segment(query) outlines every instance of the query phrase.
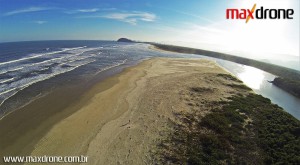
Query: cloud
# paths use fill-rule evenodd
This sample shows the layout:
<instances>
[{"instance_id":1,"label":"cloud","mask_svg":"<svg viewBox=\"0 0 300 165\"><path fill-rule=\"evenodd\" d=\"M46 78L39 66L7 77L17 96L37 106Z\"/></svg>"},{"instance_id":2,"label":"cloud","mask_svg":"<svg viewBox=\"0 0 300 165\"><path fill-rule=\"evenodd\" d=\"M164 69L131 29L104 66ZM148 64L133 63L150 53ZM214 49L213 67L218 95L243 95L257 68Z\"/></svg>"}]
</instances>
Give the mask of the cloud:
<instances>
[{"instance_id":1,"label":"cloud","mask_svg":"<svg viewBox=\"0 0 300 165\"><path fill-rule=\"evenodd\" d=\"M200 19L209 23L215 23L215 21L202 17L198 15L192 14L187 12L175 10L169 9L170 10L174 11L174 12L188 16L194 17L195 18Z\"/></svg>"},{"instance_id":2,"label":"cloud","mask_svg":"<svg viewBox=\"0 0 300 165\"><path fill-rule=\"evenodd\" d=\"M165 10L176 13L190 17L195 17L193 18L199 19L208 23L215 23L215 21L209 19L195 14L190 13L185 11L175 10L171 8L161 7L154 7L161 10Z\"/></svg>"},{"instance_id":3,"label":"cloud","mask_svg":"<svg viewBox=\"0 0 300 165\"><path fill-rule=\"evenodd\" d=\"M214 27L215 23L210 25L205 26L192 23L182 23L187 25L186 26L190 27L190 29L188 30L193 31L191 30L196 31L202 31L206 33L222 34L226 33L227 31L223 29L220 27Z\"/></svg>"},{"instance_id":4,"label":"cloud","mask_svg":"<svg viewBox=\"0 0 300 165\"><path fill-rule=\"evenodd\" d=\"M118 9L116 8L103 8L100 10L105 11L110 11Z\"/></svg>"},{"instance_id":5,"label":"cloud","mask_svg":"<svg viewBox=\"0 0 300 165\"><path fill-rule=\"evenodd\" d=\"M77 18L103 18L115 20L128 23L132 25L136 25L139 21L150 22L152 22L156 20L156 15L151 13L143 12L139 12L135 11L133 12L119 12L96 15L87 15L76 17Z\"/></svg>"},{"instance_id":6,"label":"cloud","mask_svg":"<svg viewBox=\"0 0 300 165\"><path fill-rule=\"evenodd\" d=\"M66 11L65 13L69 14L84 13L92 13L96 12L100 10L99 8L92 8L88 9L79 9Z\"/></svg>"},{"instance_id":7,"label":"cloud","mask_svg":"<svg viewBox=\"0 0 300 165\"><path fill-rule=\"evenodd\" d=\"M33 21L33 23L40 24L40 25L43 24L47 23L47 21L43 21L39 20L37 21Z\"/></svg>"},{"instance_id":8,"label":"cloud","mask_svg":"<svg viewBox=\"0 0 300 165\"><path fill-rule=\"evenodd\" d=\"M30 7L28 8L15 10L5 13L4 16L9 16L19 14L26 13L35 12L48 10L51 8L41 7Z\"/></svg>"},{"instance_id":9,"label":"cloud","mask_svg":"<svg viewBox=\"0 0 300 165\"><path fill-rule=\"evenodd\" d=\"M116 20L132 24L132 25L136 25L138 21L140 21L151 22L156 20L156 15L151 13L143 12L128 12L126 13L111 13L101 16L104 18Z\"/></svg>"},{"instance_id":10,"label":"cloud","mask_svg":"<svg viewBox=\"0 0 300 165\"><path fill-rule=\"evenodd\" d=\"M76 11L85 13L92 12L96 12L100 9L96 8L91 8L93 9L79 9Z\"/></svg>"}]
</instances>

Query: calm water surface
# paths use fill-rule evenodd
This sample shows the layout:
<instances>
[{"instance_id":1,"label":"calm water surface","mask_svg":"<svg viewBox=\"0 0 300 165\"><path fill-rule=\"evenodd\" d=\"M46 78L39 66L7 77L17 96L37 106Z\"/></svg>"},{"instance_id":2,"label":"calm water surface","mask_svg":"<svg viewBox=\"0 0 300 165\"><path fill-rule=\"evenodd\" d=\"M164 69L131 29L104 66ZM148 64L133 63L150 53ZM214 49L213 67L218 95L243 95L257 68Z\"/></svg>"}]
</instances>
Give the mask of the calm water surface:
<instances>
[{"instance_id":1,"label":"calm water surface","mask_svg":"<svg viewBox=\"0 0 300 165\"><path fill-rule=\"evenodd\" d=\"M275 76L269 73L256 68L227 61L222 60L218 60L219 64L230 72L235 75L241 80L249 87L253 89L256 93L268 98L274 103L277 104L283 108L289 113L295 117L299 120L300 120L300 99L295 97L292 95L279 88L271 83L267 82L274 80Z\"/></svg>"}]
</instances>

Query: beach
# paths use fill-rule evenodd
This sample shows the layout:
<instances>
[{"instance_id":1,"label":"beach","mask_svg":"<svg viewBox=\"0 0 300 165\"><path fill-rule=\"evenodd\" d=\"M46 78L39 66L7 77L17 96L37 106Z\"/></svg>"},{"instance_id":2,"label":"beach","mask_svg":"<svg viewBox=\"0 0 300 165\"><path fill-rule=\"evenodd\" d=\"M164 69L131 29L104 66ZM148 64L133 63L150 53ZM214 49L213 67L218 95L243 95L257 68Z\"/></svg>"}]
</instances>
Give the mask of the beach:
<instances>
[{"instance_id":1,"label":"beach","mask_svg":"<svg viewBox=\"0 0 300 165\"><path fill-rule=\"evenodd\" d=\"M39 99L21 109L10 114L0 121L1 156L8 155L26 155L39 156L48 155L71 156L83 155L88 157L88 164L153 164L157 159L157 145L167 137L173 128L173 123L178 122L176 114L196 112L200 118L206 116L216 106L213 102L226 101L232 96L237 94L241 95L248 94L248 90L239 87L243 83L232 79L231 75L213 61L202 59L158 58L154 58L142 62L100 82L87 91L78 99L74 99L73 104L62 106L51 103L51 97L58 97L62 99L73 99L65 98L63 90L59 95L51 96L44 100ZM43 112L43 107L50 107L55 110L48 112ZM202 93L195 94L195 90Z\"/></svg>"}]
</instances>

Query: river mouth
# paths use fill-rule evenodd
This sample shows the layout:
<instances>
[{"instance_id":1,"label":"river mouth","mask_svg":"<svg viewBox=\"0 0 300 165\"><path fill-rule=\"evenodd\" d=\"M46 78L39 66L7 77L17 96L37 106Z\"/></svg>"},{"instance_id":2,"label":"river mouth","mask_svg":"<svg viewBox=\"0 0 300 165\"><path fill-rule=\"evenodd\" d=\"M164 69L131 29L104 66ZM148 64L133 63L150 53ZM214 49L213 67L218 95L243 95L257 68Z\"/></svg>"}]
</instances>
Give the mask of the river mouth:
<instances>
[{"instance_id":1,"label":"river mouth","mask_svg":"<svg viewBox=\"0 0 300 165\"><path fill-rule=\"evenodd\" d=\"M299 120L300 120L300 109L299 111L300 103L300 99L281 89L269 82L269 81L273 81L276 76L272 74L251 66L244 65L229 61L206 56L202 55L194 54L180 53L176 53L168 51L160 51L160 54L164 54L168 56L173 56L184 58L202 58L212 60L216 62L225 69L229 72L234 75L242 81L246 85L251 88L254 92L263 96L270 99L272 103L276 104L283 108L287 112ZM153 48L153 51L161 49Z\"/></svg>"},{"instance_id":2,"label":"river mouth","mask_svg":"<svg viewBox=\"0 0 300 165\"><path fill-rule=\"evenodd\" d=\"M235 63L233 62L217 59L216 61L223 67L242 81L256 93L268 98L272 101L272 103L279 105L279 106L299 120L300 120L300 113L299 109L300 105L300 99L279 88L268 81L273 81L276 76L267 72L261 70L253 67Z\"/></svg>"}]
</instances>

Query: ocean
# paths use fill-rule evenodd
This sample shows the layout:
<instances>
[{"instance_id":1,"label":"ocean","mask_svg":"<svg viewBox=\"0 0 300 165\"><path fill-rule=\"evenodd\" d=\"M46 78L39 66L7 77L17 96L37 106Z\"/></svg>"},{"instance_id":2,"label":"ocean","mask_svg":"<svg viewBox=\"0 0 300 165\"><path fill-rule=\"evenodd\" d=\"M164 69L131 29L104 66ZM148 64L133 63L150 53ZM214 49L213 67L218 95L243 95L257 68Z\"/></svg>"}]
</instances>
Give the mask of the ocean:
<instances>
[{"instance_id":1,"label":"ocean","mask_svg":"<svg viewBox=\"0 0 300 165\"><path fill-rule=\"evenodd\" d=\"M58 86L66 85L87 84L98 76L103 71L126 64L128 65L133 64L152 55L151 51L145 52L147 45L122 43L110 41L35 41L31 42L22 42L0 43L0 117L18 108L27 104L35 99L45 95ZM29 86L31 90L26 90Z\"/></svg>"},{"instance_id":2,"label":"ocean","mask_svg":"<svg viewBox=\"0 0 300 165\"><path fill-rule=\"evenodd\" d=\"M260 70L255 71L253 75L249 74L245 76L253 80L257 80L258 87L252 86L254 82L248 82L247 79L243 79L243 75L249 72L246 66L222 60L207 57L199 55L186 54L157 51L149 48L150 44L134 43L126 43L111 41L81 41L38 41L22 42L0 43L0 119L7 114L24 106L39 98L46 96L56 91L63 91L68 94L57 94L56 102L68 105L66 102L70 102L77 98L95 84L112 75L119 73L125 68L134 65L143 60L154 57L204 58L214 60L219 64L230 72L238 77L247 85L252 88L255 92L271 99L272 102L284 107L285 110L300 120L300 111L296 108L300 106L300 100L271 84L266 81L271 80L274 76ZM263 78L257 79L257 73L263 74Z\"/></svg>"}]
</instances>

